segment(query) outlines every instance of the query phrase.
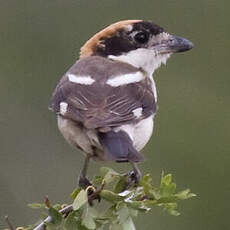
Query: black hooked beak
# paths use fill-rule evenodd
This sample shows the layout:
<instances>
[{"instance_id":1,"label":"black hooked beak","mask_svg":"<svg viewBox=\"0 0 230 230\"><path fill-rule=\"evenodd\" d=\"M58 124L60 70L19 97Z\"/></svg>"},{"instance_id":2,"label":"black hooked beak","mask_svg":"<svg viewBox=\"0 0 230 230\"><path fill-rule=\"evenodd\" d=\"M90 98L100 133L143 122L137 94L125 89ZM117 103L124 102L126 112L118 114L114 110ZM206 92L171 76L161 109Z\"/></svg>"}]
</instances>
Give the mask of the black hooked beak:
<instances>
[{"instance_id":1,"label":"black hooked beak","mask_svg":"<svg viewBox=\"0 0 230 230\"><path fill-rule=\"evenodd\" d=\"M172 53L180 52L184 52L189 50L193 48L194 46L192 42L182 37L171 35L168 40L167 42L167 46Z\"/></svg>"}]
</instances>

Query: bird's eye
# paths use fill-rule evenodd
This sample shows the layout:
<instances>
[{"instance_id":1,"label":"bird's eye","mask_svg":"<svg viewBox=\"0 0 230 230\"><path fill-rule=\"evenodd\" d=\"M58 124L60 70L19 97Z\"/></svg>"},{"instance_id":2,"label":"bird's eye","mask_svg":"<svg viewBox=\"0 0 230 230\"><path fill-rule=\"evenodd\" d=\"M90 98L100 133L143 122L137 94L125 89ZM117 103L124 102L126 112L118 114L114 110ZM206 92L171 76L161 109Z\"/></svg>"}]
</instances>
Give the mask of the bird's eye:
<instances>
[{"instance_id":1,"label":"bird's eye","mask_svg":"<svg viewBox=\"0 0 230 230\"><path fill-rule=\"evenodd\" d=\"M139 43L143 44L147 42L149 38L149 34L146 32L141 32L137 33L134 37L134 39Z\"/></svg>"}]
</instances>

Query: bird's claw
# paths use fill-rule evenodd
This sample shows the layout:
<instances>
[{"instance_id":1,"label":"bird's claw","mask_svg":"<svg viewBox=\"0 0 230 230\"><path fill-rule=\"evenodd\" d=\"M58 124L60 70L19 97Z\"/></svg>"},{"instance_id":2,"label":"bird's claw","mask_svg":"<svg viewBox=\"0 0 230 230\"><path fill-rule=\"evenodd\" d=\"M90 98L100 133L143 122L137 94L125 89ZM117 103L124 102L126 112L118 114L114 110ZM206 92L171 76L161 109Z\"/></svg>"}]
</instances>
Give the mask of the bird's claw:
<instances>
[{"instance_id":1,"label":"bird's claw","mask_svg":"<svg viewBox=\"0 0 230 230\"><path fill-rule=\"evenodd\" d=\"M99 203L101 200L100 193L103 189L105 184L103 182L100 187L100 188L97 189L96 187L90 186L87 188L88 196L88 201L90 206L94 205L93 204L93 200L98 200Z\"/></svg>"},{"instance_id":2,"label":"bird's claw","mask_svg":"<svg viewBox=\"0 0 230 230\"><path fill-rule=\"evenodd\" d=\"M127 186L126 184L126 189L128 189L133 186L138 184L141 178L141 173L137 172L134 170L131 171L126 174L126 180Z\"/></svg>"},{"instance_id":3,"label":"bird's claw","mask_svg":"<svg viewBox=\"0 0 230 230\"><path fill-rule=\"evenodd\" d=\"M78 183L81 188L87 191L89 205L92 206L93 204L93 200L98 200L99 203L101 200L100 193L103 189L104 187L104 183L102 183L102 185L98 189L92 185L92 184L86 177L80 176L79 181Z\"/></svg>"}]
</instances>

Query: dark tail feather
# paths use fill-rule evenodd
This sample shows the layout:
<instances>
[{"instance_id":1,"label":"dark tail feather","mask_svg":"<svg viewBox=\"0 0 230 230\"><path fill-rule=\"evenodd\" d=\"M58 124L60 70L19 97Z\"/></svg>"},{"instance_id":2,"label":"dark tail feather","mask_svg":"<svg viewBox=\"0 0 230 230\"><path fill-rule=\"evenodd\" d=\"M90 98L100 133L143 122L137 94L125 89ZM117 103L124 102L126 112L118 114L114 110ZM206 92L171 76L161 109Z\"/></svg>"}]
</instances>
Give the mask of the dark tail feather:
<instances>
[{"instance_id":1,"label":"dark tail feather","mask_svg":"<svg viewBox=\"0 0 230 230\"><path fill-rule=\"evenodd\" d=\"M116 132L112 131L108 131L110 132L103 133L99 133L99 140L101 144L103 147L107 160L115 161L120 162L129 162L127 161L134 162L139 162L144 160L143 156L134 148L131 140L129 136L123 131Z\"/></svg>"}]
</instances>

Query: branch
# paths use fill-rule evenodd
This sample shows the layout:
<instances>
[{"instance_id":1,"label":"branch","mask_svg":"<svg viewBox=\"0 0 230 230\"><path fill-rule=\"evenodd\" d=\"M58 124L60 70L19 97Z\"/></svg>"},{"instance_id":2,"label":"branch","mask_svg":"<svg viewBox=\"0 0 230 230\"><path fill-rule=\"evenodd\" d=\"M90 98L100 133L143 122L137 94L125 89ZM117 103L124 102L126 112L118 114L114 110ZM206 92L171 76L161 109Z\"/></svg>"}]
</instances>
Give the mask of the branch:
<instances>
[{"instance_id":1,"label":"branch","mask_svg":"<svg viewBox=\"0 0 230 230\"><path fill-rule=\"evenodd\" d=\"M8 216L5 216L5 220L10 229L11 230L15 230L15 229L11 223Z\"/></svg>"},{"instance_id":2,"label":"branch","mask_svg":"<svg viewBox=\"0 0 230 230\"><path fill-rule=\"evenodd\" d=\"M89 204L93 205L92 204L92 201L96 199L98 199L99 202L100 200L100 195L99 195L101 191L102 191L104 187L104 183L102 183L101 187L95 191L89 191L88 200ZM33 229L34 230L45 230L45 224L48 223L52 222L52 217L50 216L48 216L45 220ZM67 206L60 210L59 209L59 213L63 215L67 215L71 212L73 211L73 205L71 204L72 205L67 205ZM47 197L46 200L46 204L49 208L50 205L50 203ZM11 229L9 230L13 230L15 229Z\"/></svg>"},{"instance_id":3,"label":"branch","mask_svg":"<svg viewBox=\"0 0 230 230\"><path fill-rule=\"evenodd\" d=\"M172 180L172 174L163 175L161 177L160 185L156 187L152 185L152 177L148 174L143 176L137 184L127 189L127 179L126 175L115 172L113 169L102 167L100 170L100 174L95 176L92 182L97 188L90 186L85 189L76 188L71 195L74 203L60 209L60 204L53 205L51 206L48 197L43 204L31 204L30 207L35 208L48 208L48 217L35 227L30 226L22 229L33 230L45 230L47 226L50 229L64 229L68 230L73 229L81 229L90 230L107 229L107 228L120 230L123 229L135 230L135 226L132 218L137 216L139 212L149 212L154 207L161 207L170 214L176 216L180 214L177 210L177 205L179 201L188 199L195 196L189 189L178 191L176 189L176 185ZM96 198L99 202L101 200L106 202L105 209L99 211L96 204L92 208L93 202ZM12 225L8 223L10 230L15 230Z\"/></svg>"},{"instance_id":4,"label":"branch","mask_svg":"<svg viewBox=\"0 0 230 230\"><path fill-rule=\"evenodd\" d=\"M48 216L45 220L33 229L34 230L42 230L46 229L44 228L46 223L50 223L52 221L52 217L50 216ZM61 214L66 214L70 213L73 209L72 203L71 205L69 205L65 207L59 211ZM14 230L13 228L12 230Z\"/></svg>"}]
</instances>

